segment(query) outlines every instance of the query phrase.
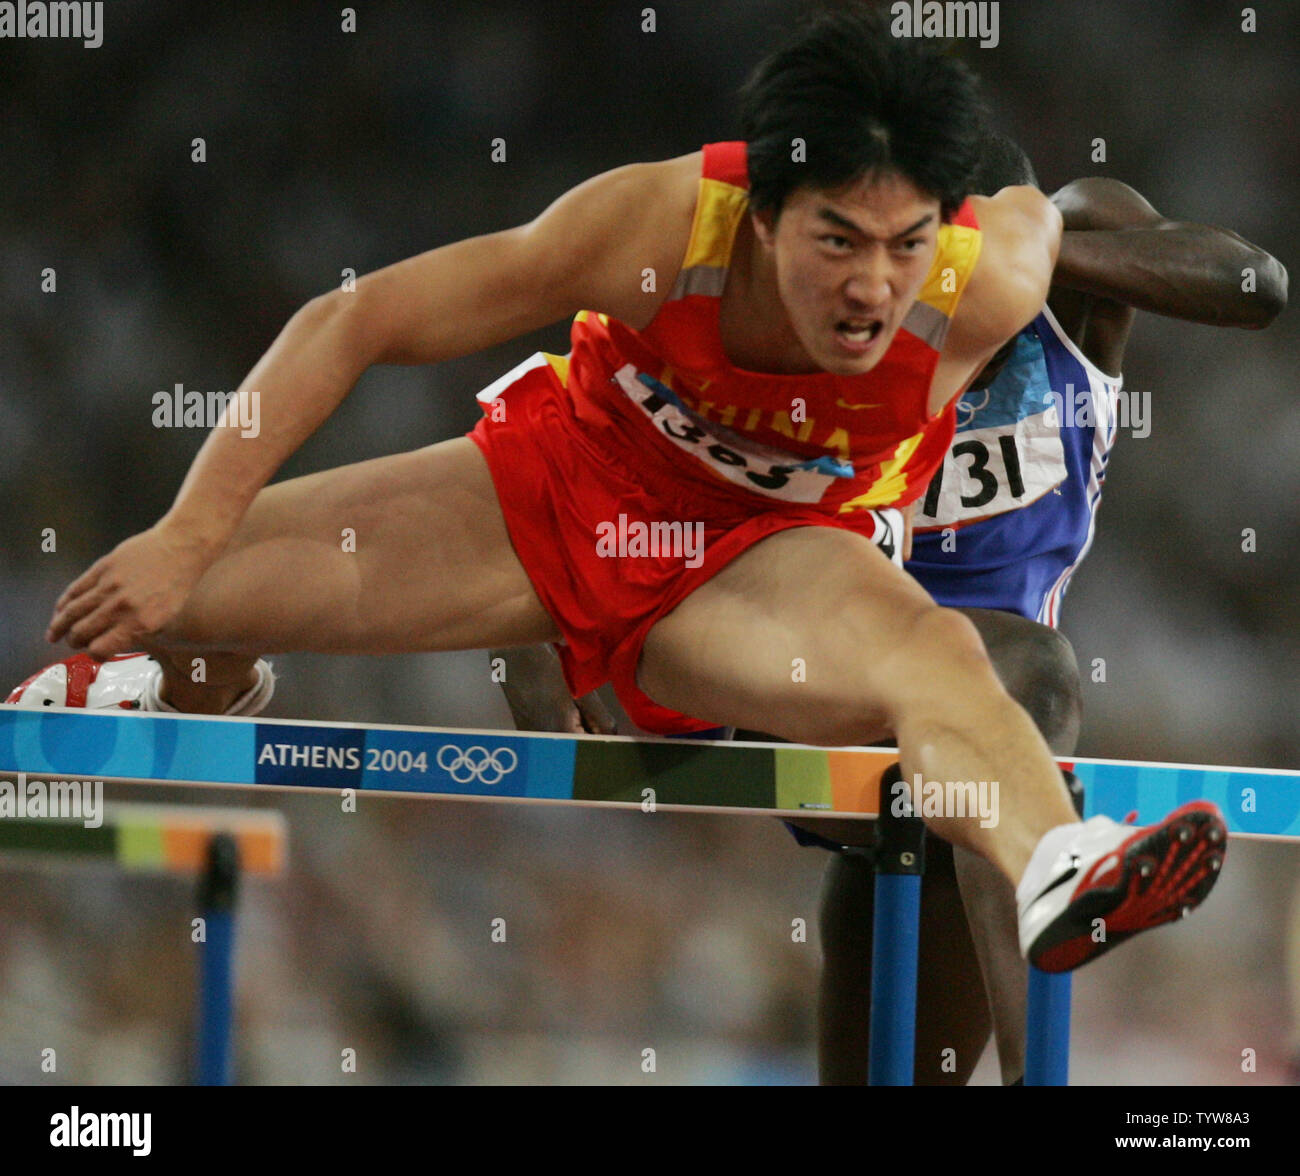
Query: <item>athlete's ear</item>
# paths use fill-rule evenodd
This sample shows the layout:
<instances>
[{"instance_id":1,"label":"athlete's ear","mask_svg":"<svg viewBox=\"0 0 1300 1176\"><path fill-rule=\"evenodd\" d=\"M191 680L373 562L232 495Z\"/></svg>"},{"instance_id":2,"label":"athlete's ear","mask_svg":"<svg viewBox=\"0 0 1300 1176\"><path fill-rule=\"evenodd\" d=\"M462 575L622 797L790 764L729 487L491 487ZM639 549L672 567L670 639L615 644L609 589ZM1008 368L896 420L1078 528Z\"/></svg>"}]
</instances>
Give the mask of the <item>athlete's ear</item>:
<instances>
[{"instance_id":1,"label":"athlete's ear","mask_svg":"<svg viewBox=\"0 0 1300 1176\"><path fill-rule=\"evenodd\" d=\"M762 245L768 248L773 248L775 241L776 221L778 215L771 209L764 209L751 212L751 217L755 233Z\"/></svg>"}]
</instances>

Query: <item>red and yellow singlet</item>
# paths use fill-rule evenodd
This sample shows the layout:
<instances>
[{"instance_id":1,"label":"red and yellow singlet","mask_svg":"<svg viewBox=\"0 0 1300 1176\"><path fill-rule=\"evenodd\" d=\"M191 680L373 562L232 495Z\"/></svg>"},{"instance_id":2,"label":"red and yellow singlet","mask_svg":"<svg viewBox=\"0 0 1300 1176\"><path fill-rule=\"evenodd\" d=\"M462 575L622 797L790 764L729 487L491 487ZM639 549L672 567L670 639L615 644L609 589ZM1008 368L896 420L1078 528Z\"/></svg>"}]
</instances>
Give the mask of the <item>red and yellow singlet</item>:
<instances>
[{"instance_id":1,"label":"red and yellow singlet","mask_svg":"<svg viewBox=\"0 0 1300 1176\"><path fill-rule=\"evenodd\" d=\"M603 423L613 417L655 439L644 442L674 461L680 476L727 482L743 495L818 506L835 513L906 504L921 495L951 443L955 421L952 404L931 419L926 412L931 383L951 318L977 260L982 239L968 202L939 231L936 255L920 295L882 359L872 371L861 376L765 374L734 368L723 352L719 327L720 306L736 231L749 206L744 142L705 145L697 206L686 257L671 294L647 328L638 331L604 315L582 311L574 320L569 357L549 357L574 397L578 414Z\"/></svg>"},{"instance_id":2,"label":"red and yellow singlet","mask_svg":"<svg viewBox=\"0 0 1300 1176\"><path fill-rule=\"evenodd\" d=\"M939 230L937 253L921 294L877 366L864 376L766 374L734 368L723 351L718 318L735 236L749 205L744 142L706 145L697 205L684 264L670 295L647 328L638 331L602 314L583 312L573 322L568 356L536 354L478 394L485 415L471 434L487 460L513 546L536 592L563 636L559 653L572 694L580 697L610 679L633 721L652 732L685 732L717 725L707 717L684 716L655 703L637 688L636 673L642 647L652 626L733 559L771 535L793 527L831 526L856 532L900 564L901 519L893 508L918 498L946 453L954 431L953 405L928 418L929 390L949 323L979 255L981 237L968 205ZM610 558L598 536L655 528L694 543L690 551L657 548Z\"/></svg>"}]
</instances>

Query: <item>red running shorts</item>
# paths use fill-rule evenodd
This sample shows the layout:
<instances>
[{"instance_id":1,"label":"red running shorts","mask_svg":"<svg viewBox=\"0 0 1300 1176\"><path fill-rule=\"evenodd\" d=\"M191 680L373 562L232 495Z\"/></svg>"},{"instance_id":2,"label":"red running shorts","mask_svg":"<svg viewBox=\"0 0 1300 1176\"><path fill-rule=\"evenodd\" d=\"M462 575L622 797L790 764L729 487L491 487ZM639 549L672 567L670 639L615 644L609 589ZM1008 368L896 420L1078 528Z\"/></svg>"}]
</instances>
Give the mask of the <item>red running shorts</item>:
<instances>
[{"instance_id":1,"label":"red running shorts","mask_svg":"<svg viewBox=\"0 0 1300 1176\"><path fill-rule=\"evenodd\" d=\"M570 692L579 698L610 680L629 717L645 730L669 736L717 727L707 716L691 717L657 704L637 687L636 672L642 648L652 626L738 555L770 535L795 526L839 526L872 539L901 567L902 518L899 510L861 510L835 517L807 505L774 503L719 482L717 489L681 468L693 459L659 447L657 438L631 435L627 423L612 417L580 419L578 405L553 366L565 361L538 353L478 395L486 415L469 435L486 458L513 547L540 599L563 635L558 650ZM662 525L676 522L679 543ZM648 541L654 523L660 523L657 543Z\"/></svg>"}]
</instances>

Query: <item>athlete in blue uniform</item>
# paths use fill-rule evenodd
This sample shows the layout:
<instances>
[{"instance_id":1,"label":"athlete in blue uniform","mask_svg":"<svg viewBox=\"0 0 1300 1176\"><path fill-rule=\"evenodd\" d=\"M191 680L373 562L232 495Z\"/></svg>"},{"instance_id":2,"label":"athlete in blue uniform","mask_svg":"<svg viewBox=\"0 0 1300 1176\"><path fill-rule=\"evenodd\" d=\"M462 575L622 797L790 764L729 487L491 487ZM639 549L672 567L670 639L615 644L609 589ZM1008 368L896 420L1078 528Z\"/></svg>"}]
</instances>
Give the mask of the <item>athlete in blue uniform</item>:
<instances>
[{"instance_id":1,"label":"athlete in blue uniform","mask_svg":"<svg viewBox=\"0 0 1300 1176\"><path fill-rule=\"evenodd\" d=\"M1272 257L1223 229L1168 222L1131 188L1110 179L1084 179L1066 186L1052 197L1065 216L1065 235L1048 306L998 354L959 402L956 434L948 458L916 509L909 570L940 604L960 608L975 622L1003 683L1037 723L1055 754L1072 755L1081 723L1080 689L1073 650L1057 629L1062 596L1091 543L1107 458L1120 426L1144 436L1143 405L1125 398L1119 369L1136 307L1197 322L1258 328L1268 324L1286 302L1286 273ZM1014 894L980 858L930 838L924 887L916 1077L918 1084L965 1083L994 1027L1004 1082L1015 1082L1023 1074L1025 966L1016 947ZM829 1084L866 1081L874 872L865 857L836 853L829 863L820 926L824 955L819 1028L820 1077ZM551 651L541 648L493 652L508 661L505 694L520 729L613 732L616 722L599 695L570 700ZM989 195L1005 186L1037 182L1025 153L1003 136L990 133L972 191ZM794 831L801 843L834 849L865 830L861 824L816 821ZM1242 271L1255 271L1256 291L1242 291ZM955 1049L954 1068L944 1069L944 1049Z\"/></svg>"},{"instance_id":2,"label":"athlete in blue uniform","mask_svg":"<svg viewBox=\"0 0 1300 1176\"><path fill-rule=\"evenodd\" d=\"M915 531L908 569L934 597L954 607L984 607L1013 613L1055 628L1068 582L1090 547L1106 464L1123 416L1139 436L1150 427L1136 401L1123 396L1121 376L1104 373L1076 345L1047 306L1018 336L1001 372L991 385L966 392L958 404L957 429L951 451L913 517Z\"/></svg>"}]
</instances>

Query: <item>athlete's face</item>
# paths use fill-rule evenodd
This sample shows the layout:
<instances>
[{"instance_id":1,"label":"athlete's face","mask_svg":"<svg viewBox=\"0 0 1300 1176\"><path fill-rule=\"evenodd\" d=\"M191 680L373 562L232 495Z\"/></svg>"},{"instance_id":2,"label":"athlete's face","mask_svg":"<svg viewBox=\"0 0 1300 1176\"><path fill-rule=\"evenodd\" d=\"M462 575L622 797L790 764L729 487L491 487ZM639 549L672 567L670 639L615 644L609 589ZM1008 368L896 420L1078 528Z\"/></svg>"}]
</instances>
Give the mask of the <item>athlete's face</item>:
<instances>
[{"instance_id":1,"label":"athlete's face","mask_svg":"<svg viewBox=\"0 0 1300 1176\"><path fill-rule=\"evenodd\" d=\"M833 192L804 187L789 195L778 219L755 216L755 231L773 256L779 294L798 342L816 367L840 375L860 374L872 369L883 356L920 291L934 258L941 219L940 202L893 172L869 177Z\"/></svg>"}]
</instances>

